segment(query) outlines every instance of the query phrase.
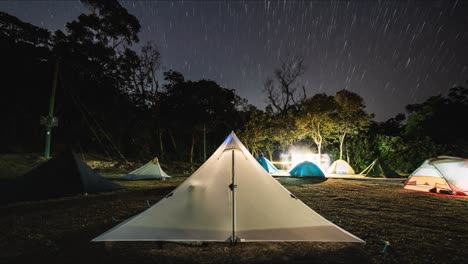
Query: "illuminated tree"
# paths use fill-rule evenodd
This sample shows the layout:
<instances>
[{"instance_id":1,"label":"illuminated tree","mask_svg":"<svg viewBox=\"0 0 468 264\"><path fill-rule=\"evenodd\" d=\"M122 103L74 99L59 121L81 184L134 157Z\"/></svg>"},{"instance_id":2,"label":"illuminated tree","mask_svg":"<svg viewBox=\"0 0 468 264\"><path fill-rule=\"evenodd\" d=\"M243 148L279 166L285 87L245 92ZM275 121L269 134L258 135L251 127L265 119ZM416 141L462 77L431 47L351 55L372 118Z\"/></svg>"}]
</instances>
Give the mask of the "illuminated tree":
<instances>
[{"instance_id":1,"label":"illuminated tree","mask_svg":"<svg viewBox=\"0 0 468 264\"><path fill-rule=\"evenodd\" d=\"M311 138L317 146L319 157L321 157L321 150L324 142L331 132L330 132L333 128L333 122L332 115L336 108L336 104L334 98L325 94L315 94L313 97L306 99L303 105L303 109L302 114L295 118L296 130L298 138Z\"/></svg>"},{"instance_id":2,"label":"illuminated tree","mask_svg":"<svg viewBox=\"0 0 468 264\"><path fill-rule=\"evenodd\" d=\"M365 106L363 98L357 94L345 89L337 92L335 96L336 110L331 116L333 123L333 128L331 131L331 137L338 141L340 150L339 159L343 159L343 148L346 136L353 136L364 131L369 125L373 115L369 114L364 110Z\"/></svg>"}]
</instances>

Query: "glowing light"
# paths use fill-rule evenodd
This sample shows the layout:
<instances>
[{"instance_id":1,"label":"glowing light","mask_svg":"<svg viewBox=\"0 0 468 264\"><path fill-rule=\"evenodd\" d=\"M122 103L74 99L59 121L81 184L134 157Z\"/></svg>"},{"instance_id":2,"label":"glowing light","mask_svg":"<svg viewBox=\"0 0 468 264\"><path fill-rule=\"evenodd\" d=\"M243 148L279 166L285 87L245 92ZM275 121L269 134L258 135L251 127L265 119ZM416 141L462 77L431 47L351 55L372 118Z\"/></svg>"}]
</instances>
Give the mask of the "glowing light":
<instances>
[{"instance_id":1,"label":"glowing light","mask_svg":"<svg viewBox=\"0 0 468 264\"><path fill-rule=\"evenodd\" d=\"M281 163L288 166L285 166L288 171L298 164L305 161L311 161L317 165L325 172L330 165L330 158L328 154L322 154L321 157L316 153L309 149L304 147L291 147L287 153L283 153L280 155Z\"/></svg>"}]
</instances>

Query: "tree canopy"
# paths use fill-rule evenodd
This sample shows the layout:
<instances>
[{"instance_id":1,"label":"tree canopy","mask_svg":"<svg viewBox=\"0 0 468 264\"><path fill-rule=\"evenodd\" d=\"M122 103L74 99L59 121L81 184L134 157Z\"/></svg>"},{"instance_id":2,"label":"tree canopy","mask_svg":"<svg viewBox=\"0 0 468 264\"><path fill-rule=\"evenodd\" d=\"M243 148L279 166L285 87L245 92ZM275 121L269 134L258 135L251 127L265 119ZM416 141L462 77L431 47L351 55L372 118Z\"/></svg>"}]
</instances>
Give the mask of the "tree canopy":
<instances>
[{"instance_id":1,"label":"tree canopy","mask_svg":"<svg viewBox=\"0 0 468 264\"><path fill-rule=\"evenodd\" d=\"M54 149L69 146L85 151L104 153L111 159L151 157L156 154L162 159L182 160L192 162L203 161L203 138L205 133L207 153L211 153L231 130L236 131L254 155L264 155L272 159L276 152L285 150L298 143L317 149L318 154L327 153L335 159L347 159L355 169L362 169L378 157L395 170L408 173L430 156L446 154L467 157L468 141L463 125L468 108L468 88L461 86L452 87L447 95L436 95L422 102L406 106L406 111L384 122L373 121L373 114L367 112L364 99L358 94L349 90L339 90L333 96L322 93L307 96L302 77L306 70L302 57L285 57L266 80L263 89L268 106L264 110L248 104L232 87L226 88L211 80L190 80L175 69L165 69L159 47L153 40L137 47L140 24L137 18L131 14L117 1L82 0L88 11L66 25L65 30L53 32L30 24L4 12L0 12L0 47L2 51L0 66L4 80L4 94L0 98L0 110L4 113L6 125L0 132L0 144L4 147L1 151L42 151L44 131L39 122L39 117L46 114L56 64L59 68L55 116L59 117L59 126L53 130Z\"/></svg>"}]
</instances>

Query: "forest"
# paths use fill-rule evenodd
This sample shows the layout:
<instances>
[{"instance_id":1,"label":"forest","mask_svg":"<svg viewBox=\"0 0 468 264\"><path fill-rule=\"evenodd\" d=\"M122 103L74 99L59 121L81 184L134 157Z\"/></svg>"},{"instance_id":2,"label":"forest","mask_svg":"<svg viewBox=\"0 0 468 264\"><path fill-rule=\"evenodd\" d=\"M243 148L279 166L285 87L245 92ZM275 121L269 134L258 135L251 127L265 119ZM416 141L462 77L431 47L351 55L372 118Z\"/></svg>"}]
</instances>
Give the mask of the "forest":
<instances>
[{"instance_id":1,"label":"forest","mask_svg":"<svg viewBox=\"0 0 468 264\"><path fill-rule=\"evenodd\" d=\"M211 80L188 80L176 69L162 71L164 55L160 53L157 42L139 43L140 22L116 1L100 1L88 0L84 2L89 11L67 23L64 30L50 31L23 21L7 13L0 12L0 48L2 52L0 67L2 74L0 109L4 118L0 136L0 152L9 153L43 152L46 129L40 122L40 116L47 116L52 86L57 85L54 114L58 119L58 126L52 129L52 154L71 146L76 151L99 153L112 160L131 160L157 156L162 160L175 160L193 163L204 161L204 138L206 138L206 152L209 156L230 131L235 131L254 156L264 155L270 158L294 145L308 146L317 152L330 154L333 160L340 158L348 160L352 167L361 170L378 157L399 173L409 173L428 158L440 155L468 156L468 140L465 126L468 109L468 88L461 86L452 87L448 94L437 94L416 104L407 105L400 114L383 122L374 121L374 115L366 110L366 103L360 95L350 90L342 89L333 94L308 94L300 78L307 67L299 55L284 58L261 88L268 106L262 110L237 95L235 89L223 87Z\"/></svg>"}]
</instances>

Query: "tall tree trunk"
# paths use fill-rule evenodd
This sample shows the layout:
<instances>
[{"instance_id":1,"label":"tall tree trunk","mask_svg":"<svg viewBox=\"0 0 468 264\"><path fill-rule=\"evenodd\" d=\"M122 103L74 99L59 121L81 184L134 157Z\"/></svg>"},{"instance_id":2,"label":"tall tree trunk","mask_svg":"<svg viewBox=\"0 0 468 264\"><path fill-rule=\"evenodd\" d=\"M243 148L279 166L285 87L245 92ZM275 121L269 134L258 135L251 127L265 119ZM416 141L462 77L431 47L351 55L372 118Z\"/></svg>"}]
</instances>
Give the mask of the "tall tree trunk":
<instances>
[{"instance_id":1,"label":"tall tree trunk","mask_svg":"<svg viewBox=\"0 0 468 264\"><path fill-rule=\"evenodd\" d=\"M195 135L196 134L192 133L192 138L190 152L190 162L191 164L193 163L194 153L195 139Z\"/></svg>"},{"instance_id":2,"label":"tall tree trunk","mask_svg":"<svg viewBox=\"0 0 468 264\"><path fill-rule=\"evenodd\" d=\"M346 160L349 164L350 162L348 149L346 144L346 152L347 160Z\"/></svg>"},{"instance_id":3,"label":"tall tree trunk","mask_svg":"<svg viewBox=\"0 0 468 264\"><path fill-rule=\"evenodd\" d=\"M272 152L270 146L267 146L266 148L268 155L269 160L271 161L272 159Z\"/></svg>"},{"instance_id":4,"label":"tall tree trunk","mask_svg":"<svg viewBox=\"0 0 468 264\"><path fill-rule=\"evenodd\" d=\"M160 156L159 158L162 160L164 160L164 149L162 139L162 133L163 133L160 129L159 132L159 143L160 153L159 157Z\"/></svg>"},{"instance_id":5,"label":"tall tree trunk","mask_svg":"<svg viewBox=\"0 0 468 264\"><path fill-rule=\"evenodd\" d=\"M322 145L320 141L317 145L318 151L319 166L323 165L322 164L321 153L321 145Z\"/></svg>"},{"instance_id":6,"label":"tall tree trunk","mask_svg":"<svg viewBox=\"0 0 468 264\"><path fill-rule=\"evenodd\" d=\"M343 146L346 134L346 133L345 131L341 137L340 135L340 152L339 159L341 160L343 156Z\"/></svg>"},{"instance_id":7,"label":"tall tree trunk","mask_svg":"<svg viewBox=\"0 0 468 264\"><path fill-rule=\"evenodd\" d=\"M318 156L319 160L318 159L319 165L320 167L321 165L321 151L322 141L323 139L320 133L320 126L318 123L315 129L316 130L311 130L313 131L311 135L312 138L317 147Z\"/></svg>"},{"instance_id":8,"label":"tall tree trunk","mask_svg":"<svg viewBox=\"0 0 468 264\"><path fill-rule=\"evenodd\" d=\"M318 139L316 143L317 143L318 154L319 162L319 166L320 168L322 164L321 153L322 137L320 133L320 123L318 123L317 126L317 139Z\"/></svg>"},{"instance_id":9,"label":"tall tree trunk","mask_svg":"<svg viewBox=\"0 0 468 264\"><path fill-rule=\"evenodd\" d=\"M174 151L177 151L177 145L173 134L170 130L169 132L169 135L171 139L172 145L174 149Z\"/></svg>"}]
</instances>

